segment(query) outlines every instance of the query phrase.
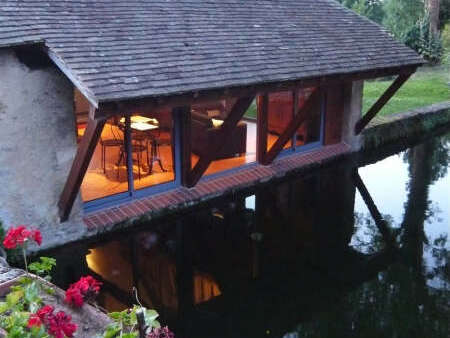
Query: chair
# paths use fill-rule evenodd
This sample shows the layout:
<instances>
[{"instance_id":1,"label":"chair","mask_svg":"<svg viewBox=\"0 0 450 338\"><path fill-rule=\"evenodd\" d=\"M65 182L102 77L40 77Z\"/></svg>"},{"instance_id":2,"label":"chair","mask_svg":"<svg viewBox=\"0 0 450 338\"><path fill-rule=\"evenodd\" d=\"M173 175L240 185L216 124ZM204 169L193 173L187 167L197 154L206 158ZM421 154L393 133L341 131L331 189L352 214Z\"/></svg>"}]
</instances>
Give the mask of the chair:
<instances>
[{"instance_id":1,"label":"chair","mask_svg":"<svg viewBox=\"0 0 450 338\"><path fill-rule=\"evenodd\" d=\"M109 147L123 147L124 144L123 137L120 137L118 128L115 132L114 129L113 124L108 124L110 125L112 138L108 139L103 139L103 137L100 138L101 152L101 161L102 165L103 173L106 174L106 149Z\"/></svg>"},{"instance_id":2,"label":"chair","mask_svg":"<svg viewBox=\"0 0 450 338\"><path fill-rule=\"evenodd\" d=\"M165 169L162 163L160 151L160 146L173 146L171 135L171 127L164 127L162 126L156 130L152 132L152 135L150 139L151 145L151 155L149 163L149 172L151 173L153 169L153 163L156 162L159 164L161 171L166 172L169 170Z\"/></svg>"}]
</instances>

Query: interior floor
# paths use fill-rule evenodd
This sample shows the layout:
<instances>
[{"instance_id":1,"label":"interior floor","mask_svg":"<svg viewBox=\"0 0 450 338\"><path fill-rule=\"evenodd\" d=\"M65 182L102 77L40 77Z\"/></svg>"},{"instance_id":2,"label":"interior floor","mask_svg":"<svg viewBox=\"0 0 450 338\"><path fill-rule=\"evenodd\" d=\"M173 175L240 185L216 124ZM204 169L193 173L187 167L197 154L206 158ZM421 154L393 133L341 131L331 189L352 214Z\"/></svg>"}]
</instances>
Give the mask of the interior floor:
<instances>
[{"instance_id":1,"label":"interior floor","mask_svg":"<svg viewBox=\"0 0 450 338\"><path fill-rule=\"evenodd\" d=\"M105 170L102 164L102 147L100 141L96 148L81 187L82 200L86 202L128 191L127 172L124 160L118 165L118 160L120 156L120 146L105 147ZM141 189L173 181L175 178L172 151L172 145L159 145L159 155L161 161L162 167L156 162L153 163L153 167L151 173L149 169L146 150L142 151L139 155L140 159L138 164L136 153L133 157L133 172L135 189ZM209 175L251 163L256 162L256 138L257 126L255 122L246 120L247 128L247 134L246 153L231 158L216 160L211 163L205 174ZM108 140L121 134L117 127L107 123L102 134L102 140ZM276 142L278 135L268 133L268 149ZM198 162L199 156L192 154L192 167ZM78 131L79 135L84 134L84 128L80 127ZM148 158L151 159L151 154Z\"/></svg>"}]
</instances>

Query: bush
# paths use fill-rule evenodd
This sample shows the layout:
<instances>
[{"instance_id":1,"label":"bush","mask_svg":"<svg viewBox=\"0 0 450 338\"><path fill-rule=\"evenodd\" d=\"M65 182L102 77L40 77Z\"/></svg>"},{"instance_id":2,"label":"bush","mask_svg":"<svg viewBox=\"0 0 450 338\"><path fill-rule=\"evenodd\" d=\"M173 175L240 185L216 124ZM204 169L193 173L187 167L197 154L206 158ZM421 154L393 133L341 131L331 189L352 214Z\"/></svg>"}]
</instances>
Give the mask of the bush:
<instances>
[{"instance_id":1,"label":"bush","mask_svg":"<svg viewBox=\"0 0 450 338\"><path fill-rule=\"evenodd\" d=\"M431 31L430 26L429 16L425 15L422 19L418 20L416 24L406 33L403 42L410 47L415 50L421 55L428 61L433 64L437 64L441 62L443 55L443 43L440 34L435 34Z\"/></svg>"}]
</instances>

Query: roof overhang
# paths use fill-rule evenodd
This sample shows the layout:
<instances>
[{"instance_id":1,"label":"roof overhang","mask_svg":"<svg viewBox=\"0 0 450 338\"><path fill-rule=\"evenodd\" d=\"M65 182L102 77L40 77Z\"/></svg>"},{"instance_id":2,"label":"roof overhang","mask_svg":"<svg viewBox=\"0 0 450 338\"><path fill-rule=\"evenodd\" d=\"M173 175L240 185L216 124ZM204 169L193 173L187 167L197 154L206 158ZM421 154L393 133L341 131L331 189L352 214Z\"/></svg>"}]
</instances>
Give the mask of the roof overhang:
<instances>
[{"instance_id":1,"label":"roof overhang","mask_svg":"<svg viewBox=\"0 0 450 338\"><path fill-rule=\"evenodd\" d=\"M99 103L94 115L94 119L104 119L119 114L124 115L134 113L138 111L143 113L154 111L168 111L175 107L185 106L219 100L231 97L241 97L295 89L323 85L331 85L345 82L372 79L381 77L399 75L412 74L424 63L419 63L398 67L377 69L360 72L327 75L311 78L306 78L295 80L280 82L261 83L245 86L222 88L191 92L181 93L170 95L154 97L147 97L114 101L104 101Z\"/></svg>"}]
</instances>

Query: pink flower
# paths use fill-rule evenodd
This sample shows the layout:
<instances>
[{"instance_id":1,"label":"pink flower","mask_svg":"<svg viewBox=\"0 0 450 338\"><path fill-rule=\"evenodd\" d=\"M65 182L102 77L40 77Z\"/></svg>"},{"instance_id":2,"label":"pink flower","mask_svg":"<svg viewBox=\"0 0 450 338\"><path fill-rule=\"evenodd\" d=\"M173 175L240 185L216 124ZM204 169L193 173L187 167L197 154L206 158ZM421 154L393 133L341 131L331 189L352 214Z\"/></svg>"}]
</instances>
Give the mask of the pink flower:
<instances>
[{"instance_id":1,"label":"pink flower","mask_svg":"<svg viewBox=\"0 0 450 338\"><path fill-rule=\"evenodd\" d=\"M8 231L3 242L4 247L7 249L14 249L18 246L24 245L27 240L31 240L35 241L40 246L42 242L42 236L39 230L29 230L23 225L19 225L17 228L11 227Z\"/></svg>"},{"instance_id":2,"label":"pink flower","mask_svg":"<svg viewBox=\"0 0 450 338\"><path fill-rule=\"evenodd\" d=\"M147 338L175 338L175 336L173 332L172 333L166 325L165 327L157 328L153 328L151 332L149 334L148 332Z\"/></svg>"},{"instance_id":3,"label":"pink flower","mask_svg":"<svg viewBox=\"0 0 450 338\"><path fill-rule=\"evenodd\" d=\"M97 296L100 290L102 283L96 280L91 276L85 276L87 277L82 277L79 281L71 285L66 292L66 296L65 301L70 304L76 307L81 307L85 301L91 300Z\"/></svg>"}]
</instances>

